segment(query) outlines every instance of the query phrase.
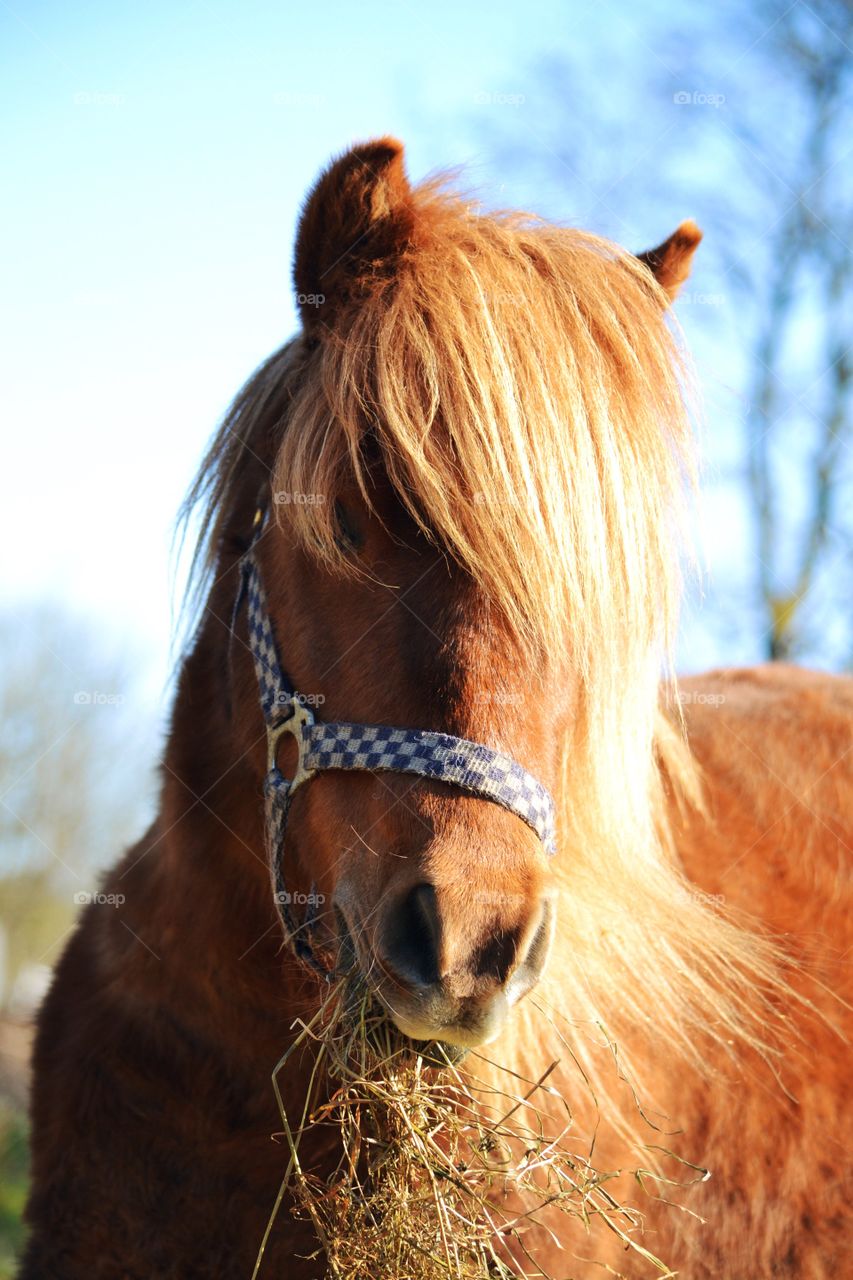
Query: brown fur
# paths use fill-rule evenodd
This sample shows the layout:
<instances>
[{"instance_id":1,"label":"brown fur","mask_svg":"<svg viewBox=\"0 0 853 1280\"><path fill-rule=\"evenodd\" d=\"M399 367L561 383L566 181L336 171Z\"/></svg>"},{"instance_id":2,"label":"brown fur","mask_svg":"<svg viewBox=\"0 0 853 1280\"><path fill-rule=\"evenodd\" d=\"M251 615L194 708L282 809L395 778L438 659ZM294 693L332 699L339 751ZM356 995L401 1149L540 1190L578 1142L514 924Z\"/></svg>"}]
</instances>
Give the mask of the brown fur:
<instances>
[{"instance_id":1,"label":"brown fur","mask_svg":"<svg viewBox=\"0 0 853 1280\"><path fill-rule=\"evenodd\" d=\"M702 238L702 232L691 219L681 224L671 236L655 249L646 251L638 255L639 260L651 270L658 283L665 291L670 299L675 299L689 275L693 256Z\"/></svg>"},{"instance_id":2,"label":"brown fur","mask_svg":"<svg viewBox=\"0 0 853 1280\"><path fill-rule=\"evenodd\" d=\"M660 709L656 674L675 605L670 518L687 447L676 354L663 324L663 305L685 272L668 258L661 283L612 245L524 220L482 218L433 185L410 189L397 143L387 139L358 148L329 169L305 207L296 258L296 289L327 301L302 304L305 335L271 359L240 394L195 486L209 548L204 613L182 670L164 765L161 810L152 830L107 877L105 889L127 899L120 908L88 907L62 960L41 1015L34 1063L32 1229L21 1279L248 1277L284 1165L269 1077L297 1018L317 1006L318 983L283 952L262 849L263 726L242 616L228 641L238 569L259 494L320 492L315 505L284 505L259 549L273 617L289 671L301 692L323 694L322 717L443 729L504 747L554 789L560 803L560 855L551 867L524 824L496 806L409 778L324 774L296 794L285 857L293 888L316 887L346 915L362 964L392 1009L425 1012L383 958L389 915L414 884L431 883L439 906L447 993L464 1016L494 997L482 961L496 937L520 950L547 895L558 899L558 934L541 984L517 1009L487 1056L533 1076L561 1056L560 1090L593 1123L579 1062L599 1096L598 1164L630 1166L636 1141L650 1140L714 1170L711 1181L674 1194L708 1224L649 1199L647 1245L687 1277L831 1277L845 1274L850 1131L839 996L849 991L850 682L784 668L709 676L680 686L693 764L680 741L679 718ZM561 1275L601 1274L586 1258L646 1275L605 1233L562 1226L564 1253L545 1236L530 1242L542 1263ZM274 1227L261 1275L318 1276L310 1232L285 1210ZM600 1038L603 1024L661 1130L643 1129ZM281 1081L289 1110L301 1103L310 1064L307 1058ZM342 501L359 546L341 551L333 501ZM303 1161L321 1170L330 1153L309 1142Z\"/></svg>"},{"instance_id":3,"label":"brown fur","mask_svg":"<svg viewBox=\"0 0 853 1280\"><path fill-rule=\"evenodd\" d=\"M725 903L746 925L773 930L790 958L789 982L812 1007L788 1004L779 1037L784 1053L774 1061L742 1046L706 1045L703 1070L685 1070L655 1033L634 1029L616 1038L642 1078L641 1099L648 1121L635 1126L643 1167L654 1167L661 1147L712 1172L710 1179L680 1191L664 1185L657 1193L699 1215L702 1221L651 1199L632 1197L629 1177L610 1184L617 1197L640 1207L646 1220L642 1243L689 1280L777 1277L819 1280L850 1274L853 1107L850 1088L850 1006L853 1002L853 916L850 912L850 852L853 845L849 759L853 713L853 681L778 665L716 672L680 681L689 739L706 781L707 818L694 811L674 819L678 856L697 890ZM558 1029L568 1035L567 998L553 963L523 1013L526 1034L546 1041L541 1055L521 1054L525 1071L543 1070ZM599 1114L595 1165L600 1168L636 1167L613 1115L632 1106L631 1095L614 1071ZM654 1274L604 1232L593 1232L585 1244L570 1243L578 1256L609 1264L629 1277ZM566 1073L561 1086L583 1114L584 1094ZM489 1057L511 1062L512 1043L489 1046ZM663 1161L665 1175L689 1181L675 1161ZM542 1015L551 1012L552 1040L543 1036ZM570 1274L596 1276L597 1265ZM550 1263L560 1275L556 1253Z\"/></svg>"}]
</instances>

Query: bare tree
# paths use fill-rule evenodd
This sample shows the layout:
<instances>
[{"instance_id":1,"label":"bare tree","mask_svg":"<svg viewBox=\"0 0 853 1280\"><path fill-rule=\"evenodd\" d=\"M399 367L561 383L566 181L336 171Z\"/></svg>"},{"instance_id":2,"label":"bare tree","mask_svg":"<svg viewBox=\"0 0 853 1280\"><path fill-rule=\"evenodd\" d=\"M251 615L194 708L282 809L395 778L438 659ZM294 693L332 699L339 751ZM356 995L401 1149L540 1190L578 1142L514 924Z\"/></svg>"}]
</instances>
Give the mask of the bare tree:
<instances>
[{"instance_id":1,"label":"bare tree","mask_svg":"<svg viewBox=\"0 0 853 1280\"><path fill-rule=\"evenodd\" d=\"M853 133L853 12L847 2L814 0L810 6L795 5L781 16L767 36L767 50L784 78L798 117L792 130L777 122L775 147L768 138L765 152L775 157L764 169L766 194L785 209L765 233L767 278L760 283L747 268L742 276L765 297L756 335L747 420L748 489L756 537L757 591L765 613L767 657L775 660L795 657L814 648L814 615L809 606L810 594L822 591L822 576L837 547L844 579L850 550L850 513L840 501L850 482L851 398L851 343L853 339L853 193L845 172L838 172ZM795 546L786 546L785 530L791 525L789 467L791 432L808 446L799 471L802 499ZM840 607L849 609L850 581L841 582ZM809 358L791 358L801 338ZM780 134L791 149L786 156L778 155ZM751 140L744 139L747 156L755 155Z\"/></svg>"},{"instance_id":2,"label":"bare tree","mask_svg":"<svg viewBox=\"0 0 853 1280\"><path fill-rule=\"evenodd\" d=\"M639 17L626 6L613 14L611 45L590 58L583 41L557 54L511 86L527 93L524 111L491 115L485 131L499 164L536 191L537 208L576 219L639 250L672 228L660 222L694 215L707 234L698 261L698 287L689 286L678 307L711 380L719 363L727 370L723 412L711 406L706 440L712 490L724 491L746 530L733 552L731 530L711 550L715 564L714 605L728 651L736 634L741 657L795 658L835 667L853 663L853 620L849 566L853 537L853 471L851 449L851 388L853 196L849 154L853 131L853 12L850 0L763 0L746 10L731 4L688 10L652 6Z\"/></svg>"},{"instance_id":3,"label":"bare tree","mask_svg":"<svg viewBox=\"0 0 853 1280\"><path fill-rule=\"evenodd\" d=\"M82 897L97 890L97 872L143 830L154 797L155 716L143 696L138 676L91 627L75 621L56 607L21 608L0 617L0 863L1 925L7 953L7 988L24 963L52 963Z\"/></svg>"}]
</instances>

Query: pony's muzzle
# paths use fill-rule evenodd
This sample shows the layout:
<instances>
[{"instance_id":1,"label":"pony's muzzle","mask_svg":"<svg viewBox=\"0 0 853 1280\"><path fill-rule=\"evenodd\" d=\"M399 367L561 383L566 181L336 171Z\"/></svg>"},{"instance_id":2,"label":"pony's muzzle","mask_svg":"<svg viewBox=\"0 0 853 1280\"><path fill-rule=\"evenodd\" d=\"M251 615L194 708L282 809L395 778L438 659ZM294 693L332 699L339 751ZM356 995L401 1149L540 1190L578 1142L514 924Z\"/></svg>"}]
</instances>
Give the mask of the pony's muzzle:
<instances>
[{"instance_id":1,"label":"pony's muzzle","mask_svg":"<svg viewBox=\"0 0 853 1280\"><path fill-rule=\"evenodd\" d=\"M535 985L545 965L554 929L553 899L543 894L510 903L498 892L480 895L486 903L475 901L468 911L443 911L439 895L431 883L420 883L410 888L385 911L375 937L376 961L372 971L376 989L399 1028L414 1039L437 1039L468 1047L488 1042L499 1033L511 1007Z\"/></svg>"}]
</instances>

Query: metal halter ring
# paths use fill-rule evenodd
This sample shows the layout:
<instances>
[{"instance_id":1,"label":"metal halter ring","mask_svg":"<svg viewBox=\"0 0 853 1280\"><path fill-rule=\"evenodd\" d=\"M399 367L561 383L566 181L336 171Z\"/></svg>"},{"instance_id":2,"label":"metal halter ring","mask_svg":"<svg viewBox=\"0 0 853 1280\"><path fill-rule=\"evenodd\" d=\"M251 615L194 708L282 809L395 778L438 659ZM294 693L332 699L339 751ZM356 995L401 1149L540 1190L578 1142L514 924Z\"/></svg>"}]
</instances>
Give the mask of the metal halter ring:
<instances>
[{"instance_id":1,"label":"metal halter ring","mask_svg":"<svg viewBox=\"0 0 853 1280\"><path fill-rule=\"evenodd\" d=\"M291 703L291 712L282 722L267 726L267 771L272 774L277 768L277 754L278 744L282 736L289 734L295 738L298 751L297 765L292 778L286 781L290 795L301 784L313 776L316 770L305 768L304 762L306 749L305 729L315 724L313 712L301 702L294 699Z\"/></svg>"}]
</instances>

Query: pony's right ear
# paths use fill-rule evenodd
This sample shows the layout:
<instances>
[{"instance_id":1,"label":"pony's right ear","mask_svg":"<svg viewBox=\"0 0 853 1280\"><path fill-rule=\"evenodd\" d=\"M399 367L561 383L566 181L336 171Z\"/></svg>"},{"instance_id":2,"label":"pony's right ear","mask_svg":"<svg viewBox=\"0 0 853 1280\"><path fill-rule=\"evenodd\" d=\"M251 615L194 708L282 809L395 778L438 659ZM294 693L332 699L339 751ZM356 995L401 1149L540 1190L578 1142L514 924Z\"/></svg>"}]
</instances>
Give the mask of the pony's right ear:
<instances>
[{"instance_id":1,"label":"pony's right ear","mask_svg":"<svg viewBox=\"0 0 853 1280\"><path fill-rule=\"evenodd\" d=\"M390 276L411 237L414 224L414 211L411 188L404 170L402 143L387 137L353 147L323 172L304 204L297 235L294 266L294 281L299 311L305 332L320 338L324 328L332 329L345 308L367 294L378 279Z\"/></svg>"},{"instance_id":2,"label":"pony's right ear","mask_svg":"<svg viewBox=\"0 0 853 1280\"><path fill-rule=\"evenodd\" d=\"M674 233L657 248L635 255L650 270L671 301L675 299L681 287L688 277L694 252L702 239L702 232L691 219L681 223Z\"/></svg>"}]
</instances>

